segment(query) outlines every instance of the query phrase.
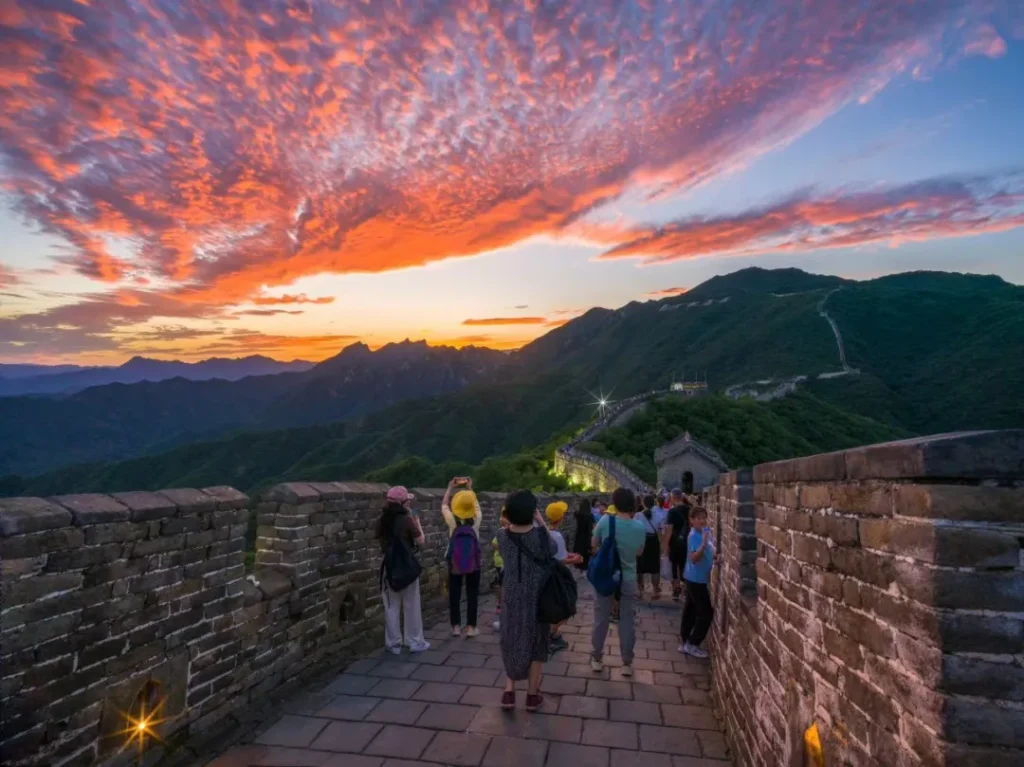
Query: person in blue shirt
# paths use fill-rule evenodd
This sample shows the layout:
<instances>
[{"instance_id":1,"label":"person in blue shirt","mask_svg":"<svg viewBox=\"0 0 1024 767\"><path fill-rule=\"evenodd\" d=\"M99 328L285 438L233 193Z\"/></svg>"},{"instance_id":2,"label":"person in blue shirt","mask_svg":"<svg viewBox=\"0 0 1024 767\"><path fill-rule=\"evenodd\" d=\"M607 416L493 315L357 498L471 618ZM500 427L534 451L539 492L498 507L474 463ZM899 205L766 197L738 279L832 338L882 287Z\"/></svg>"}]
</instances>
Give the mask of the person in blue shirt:
<instances>
[{"instance_id":1,"label":"person in blue shirt","mask_svg":"<svg viewBox=\"0 0 1024 767\"><path fill-rule=\"evenodd\" d=\"M700 647L712 623L713 609L709 589L709 585L715 552L708 521L707 510L698 506L691 509L689 514L690 530L687 540L687 553L683 576L686 592L686 600L681 622L680 633L682 642L678 651L697 658L708 658L708 652Z\"/></svg>"},{"instance_id":2,"label":"person in blue shirt","mask_svg":"<svg viewBox=\"0 0 1024 767\"><path fill-rule=\"evenodd\" d=\"M618 595L619 609L619 640L622 665L620 671L623 676L632 676L635 642L635 623L634 606L637 594L637 558L643 551L646 539L645 527L633 518L635 496L631 490L619 487L613 494L612 501L618 512L605 514L595 528L591 547L596 551L604 540L610 536L610 526L615 523L615 540L621 563L621 581ZM605 642L612 617L616 596L595 595L594 622L593 626L591 667L594 672L603 672L603 658Z\"/></svg>"}]
</instances>

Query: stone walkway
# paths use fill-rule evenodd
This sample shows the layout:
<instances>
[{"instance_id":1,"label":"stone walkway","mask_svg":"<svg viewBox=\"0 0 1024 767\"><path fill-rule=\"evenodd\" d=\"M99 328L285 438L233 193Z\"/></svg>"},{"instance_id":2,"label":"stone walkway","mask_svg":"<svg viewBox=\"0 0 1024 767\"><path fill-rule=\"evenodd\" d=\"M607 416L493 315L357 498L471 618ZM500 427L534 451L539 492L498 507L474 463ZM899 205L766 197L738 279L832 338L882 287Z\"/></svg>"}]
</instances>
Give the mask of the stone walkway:
<instances>
[{"instance_id":1,"label":"stone walkway","mask_svg":"<svg viewBox=\"0 0 1024 767\"><path fill-rule=\"evenodd\" d=\"M590 634L593 617L593 592L581 581L579 613L562 631L571 645L546 664L541 688L546 698L540 713L525 712L525 682L517 694L517 710L508 713L498 707L505 680L496 631L490 627L495 617L493 599L482 599L479 638L452 638L446 622L426 632L433 649L416 655L393 656L380 651L351 665L319 692L313 692L285 707L285 714L247 745L237 746L209 763L208 767L422 767L441 765L500 767L551 765L578 767L731 767L723 736L710 704L708 664L677 653L679 607L666 599L638 607L637 644L633 678L622 677L616 626L612 627L606 649L604 672L595 674L589 667Z\"/></svg>"}]
</instances>

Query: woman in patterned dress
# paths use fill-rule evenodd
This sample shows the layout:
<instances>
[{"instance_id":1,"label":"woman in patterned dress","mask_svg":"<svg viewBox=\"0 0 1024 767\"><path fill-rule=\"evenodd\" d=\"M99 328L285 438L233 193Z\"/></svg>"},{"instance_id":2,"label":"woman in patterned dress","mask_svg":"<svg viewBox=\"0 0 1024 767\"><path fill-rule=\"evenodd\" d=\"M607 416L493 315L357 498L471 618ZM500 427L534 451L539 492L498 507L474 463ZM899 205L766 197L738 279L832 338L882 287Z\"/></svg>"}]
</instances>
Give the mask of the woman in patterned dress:
<instances>
[{"instance_id":1,"label":"woman in patterned dress","mask_svg":"<svg viewBox=\"0 0 1024 767\"><path fill-rule=\"evenodd\" d=\"M510 525L497 533L500 552L505 564L500 646L507 679L501 707L511 710L515 705L517 680L527 680L526 710L535 712L544 702L539 690L543 663L547 660L550 625L538 623L537 607L543 572L533 559L545 559L547 551L554 555L556 546L538 512L536 497L529 490L516 490L507 497L505 511Z\"/></svg>"}]
</instances>

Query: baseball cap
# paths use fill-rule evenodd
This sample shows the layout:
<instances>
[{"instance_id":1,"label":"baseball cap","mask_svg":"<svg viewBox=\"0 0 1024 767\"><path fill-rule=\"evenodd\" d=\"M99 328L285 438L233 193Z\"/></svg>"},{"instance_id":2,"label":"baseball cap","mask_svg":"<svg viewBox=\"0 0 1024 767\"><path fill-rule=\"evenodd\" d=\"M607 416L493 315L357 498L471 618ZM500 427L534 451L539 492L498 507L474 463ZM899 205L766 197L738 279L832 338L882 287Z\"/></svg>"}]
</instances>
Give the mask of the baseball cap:
<instances>
[{"instance_id":1,"label":"baseball cap","mask_svg":"<svg viewBox=\"0 0 1024 767\"><path fill-rule=\"evenodd\" d=\"M394 486L388 490L386 497L388 501L399 503L403 503L410 500L412 500L416 497L403 486Z\"/></svg>"}]
</instances>

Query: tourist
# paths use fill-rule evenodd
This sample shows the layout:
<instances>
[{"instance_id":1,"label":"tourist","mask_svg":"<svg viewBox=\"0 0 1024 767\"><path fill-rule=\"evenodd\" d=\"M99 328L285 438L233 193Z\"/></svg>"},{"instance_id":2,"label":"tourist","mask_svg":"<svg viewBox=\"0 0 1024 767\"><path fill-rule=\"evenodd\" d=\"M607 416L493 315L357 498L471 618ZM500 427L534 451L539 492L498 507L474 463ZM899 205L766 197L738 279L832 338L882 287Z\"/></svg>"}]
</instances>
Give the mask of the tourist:
<instances>
[{"instance_id":1,"label":"tourist","mask_svg":"<svg viewBox=\"0 0 1024 767\"><path fill-rule=\"evenodd\" d=\"M577 554L568 552L562 533L558 530L568 510L568 504L559 500L548 505L545 511L549 534L556 544L555 559L567 565L577 564L582 561L582 557ZM560 634L561 624L556 624L551 627L550 642L550 653L554 653L568 648L568 643Z\"/></svg>"},{"instance_id":2,"label":"tourist","mask_svg":"<svg viewBox=\"0 0 1024 767\"><path fill-rule=\"evenodd\" d=\"M503 597L503 587L504 561L501 555L497 535L496 535L491 543L492 548L494 552L493 557L493 563L496 571L495 580L495 584L497 588L497 599L496 618L493 624L494 630L499 630L501 617ZM503 506L500 516L500 524L503 529L509 525L507 516Z\"/></svg>"},{"instance_id":3,"label":"tourist","mask_svg":"<svg viewBox=\"0 0 1024 767\"><path fill-rule=\"evenodd\" d=\"M501 701L502 708L511 709L515 707L517 681L527 680L526 709L534 712L544 703L539 691L542 667L548 657L550 626L537 620L538 599L545 570L533 560L556 552L556 541L549 535L537 510L537 499L529 490L518 490L509 494L504 505L510 525L498 532L498 542L505 565L503 590L504 602L500 636L500 647L507 678Z\"/></svg>"},{"instance_id":4,"label":"tourist","mask_svg":"<svg viewBox=\"0 0 1024 767\"><path fill-rule=\"evenodd\" d=\"M592 511L595 524L605 515L607 506L602 500L595 498L592 502Z\"/></svg>"},{"instance_id":5,"label":"tourist","mask_svg":"<svg viewBox=\"0 0 1024 767\"><path fill-rule=\"evenodd\" d=\"M420 597L420 581L418 576L410 585L399 591L393 591L388 587L384 564L382 561L382 588L385 611L385 649L393 654L400 654L403 644L415 653L430 649L430 644L424 639ZM405 487L397 486L389 490L376 527L376 537L385 556L392 545L407 547L414 560L416 549L424 543L424 535L418 513L412 512L411 503L414 497Z\"/></svg>"},{"instance_id":6,"label":"tourist","mask_svg":"<svg viewBox=\"0 0 1024 767\"><path fill-rule=\"evenodd\" d=\"M467 610L465 636L469 638L477 636L479 631L476 625L481 568L481 550L479 540L479 530L482 516L477 498L472 489L472 480L464 477L451 479L442 502L442 515L449 529L450 539L446 557L449 574L449 602L452 636L459 637L462 633L460 607L462 588L465 584ZM463 487L452 497L453 490L457 487Z\"/></svg>"},{"instance_id":7,"label":"tourist","mask_svg":"<svg viewBox=\"0 0 1024 767\"><path fill-rule=\"evenodd\" d=\"M669 558L671 575L672 597L675 602L681 601L682 583L683 570L686 563L686 536L690 530L689 513L691 506L680 488L674 488L671 493L672 506L668 513L662 535L662 553Z\"/></svg>"},{"instance_id":8,"label":"tourist","mask_svg":"<svg viewBox=\"0 0 1024 767\"><path fill-rule=\"evenodd\" d=\"M711 625L713 617L713 609L708 585L714 560L714 543L707 523L708 517L707 512L703 507L697 506L689 510L690 532L687 538L687 557L683 576L686 589L686 600L681 621L680 635L682 642L679 647L679 651L696 658L708 658L708 653L700 647Z\"/></svg>"},{"instance_id":9,"label":"tourist","mask_svg":"<svg viewBox=\"0 0 1024 767\"><path fill-rule=\"evenodd\" d=\"M591 501L583 498L575 514L576 524L576 529L573 547L573 552L580 556L580 563L576 566L585 572L589 564L591 548L591 542L595 520L593 516L593 507Z\"/></svg>"},{"instance_id":10,"label":"tourist","mask_svg":"<svg viewBox=\"0 0 1024 767\"><path fill-rule=\"evenodd\" d=\"M633 518L643 525L645 533L645 541L643 552L637 562L637 576L638 600L642 600L645 588L645 575L650 579L652 590L652 599L660 598L661 586L660 572L661 568L661 541L660 536L663 525L655 515L655 508L656 498L649 494L642 498L642 512Z\"/></svg>"},{"instance_id":11,"label":"tourist","mask_svg":"<svg viewBox=\"0 0 1024 767\"><path fill-rule=\"evenodd\" d=\"M635 639L635 620L634 605L637 587L636 574L637 557L642 553L645 541L645 530L640 522L633 519L634 495L630 489L618 488L612 495L613 506L619 511L613 516L604 516L595 529L592 546L595 551L609 534L611 524L615 524L615 539L621 562L621 583L618 595L620 610L619 634L620 650L623 666L621 672L624 676L631 676ZM612 615L615 597L595 594L596 600L592 642L591 668L597 673L603 669L604 645Z\"/></svg>"}]
</instances>

